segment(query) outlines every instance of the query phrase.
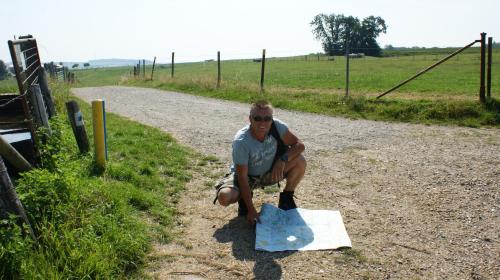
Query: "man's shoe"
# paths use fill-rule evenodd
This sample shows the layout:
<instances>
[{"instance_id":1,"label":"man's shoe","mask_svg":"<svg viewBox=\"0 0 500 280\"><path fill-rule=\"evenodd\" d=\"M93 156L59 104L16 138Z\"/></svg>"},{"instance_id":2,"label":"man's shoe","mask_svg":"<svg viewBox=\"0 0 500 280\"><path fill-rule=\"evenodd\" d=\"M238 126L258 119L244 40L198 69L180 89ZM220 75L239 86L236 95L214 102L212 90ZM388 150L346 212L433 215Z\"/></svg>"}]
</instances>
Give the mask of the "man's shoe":
<instances>
[{"instance_id":1,"label":"man's shoe","mask_svg":"<svg viewBox=\"0 0 500 280\"><path fill-rule=\"evenodd\" d=\"M288 210L297 208L296 204L295 203L293 197L294 192L285 191L280 193L278 207L283 210Z\"/></svg>"}]
</instances>

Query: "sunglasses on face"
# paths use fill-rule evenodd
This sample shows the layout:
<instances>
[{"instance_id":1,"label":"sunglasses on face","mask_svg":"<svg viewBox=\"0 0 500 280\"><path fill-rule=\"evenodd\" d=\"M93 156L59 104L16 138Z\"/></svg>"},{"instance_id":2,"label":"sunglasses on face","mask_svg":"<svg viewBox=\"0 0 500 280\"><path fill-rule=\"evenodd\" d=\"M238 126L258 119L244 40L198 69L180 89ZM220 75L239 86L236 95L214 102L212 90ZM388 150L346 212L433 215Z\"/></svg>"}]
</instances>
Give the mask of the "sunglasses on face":
<instances>
[{"instance_id":1,"label":"sunglasses on face","mask_svg":"<svg viewBox=\"0 0 500 280\"><path fill-rule=\"evenodd\" d=\"M272 120L273 119L272 116L252 116L253 120L257 122L268 122Z\"/></svg>"}]
</instances>

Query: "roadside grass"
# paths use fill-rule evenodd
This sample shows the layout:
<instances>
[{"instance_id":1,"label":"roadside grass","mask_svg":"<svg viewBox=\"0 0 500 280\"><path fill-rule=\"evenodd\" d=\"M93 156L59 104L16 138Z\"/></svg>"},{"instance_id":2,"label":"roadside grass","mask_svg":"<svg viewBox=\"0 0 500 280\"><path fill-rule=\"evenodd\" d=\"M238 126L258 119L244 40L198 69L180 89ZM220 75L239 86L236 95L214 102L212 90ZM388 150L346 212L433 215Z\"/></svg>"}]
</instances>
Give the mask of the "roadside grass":
<instances>
[{"instance_id":1,"label":"roadside grass","mask_svg":"<svg viewBox=\"0 0 500 280\"><path fill-rule=\"evenodd\" d=\"M3 93L18 93L19 90L18 89L16 80L14 78L10 77L10 78L3 80L0 81L0 94Z\"/></svg>"},{"instance_id":2,"label":"roadside grass","mask_svg":"<svg viewBox=\"0 0 500 280\"><path fill-rule=\"evenodd\" d=\"M241 84L233 87L229 86L216 89L208 78L195 80L191 79L176 79L164 78L157 81L147 81L132 78L125 83L132 86L149 87L167 90L174 90L209 97L248 103L264 98L268 100L277 108L288 109L334 116L341 116L354 119L363 119L431 124L448 124L473 127L488 126L500 126L500 109L496 100L492 98L486 105L482 105L474 100L450 99L375 99L362 94L352 94L349 98L345 98L343 94L334 94L330 93L301 91L291 92L286 89L272 87L267 89L264 94L260 93L258 86L250 84Z\"/></svg>"},{"instance_id":3,"label":"roadside grass","mask_svg":"<svg viewBox=\"0 0 500 280\"><path fill-rule=\"evenodd\" d=\"M131 77L129 67L116 68L109 71L102 69L77 71L78 86L90 86L108 84L115 84L173 90L204 96L248 103L260 99L267 99L279 108L351 118L431 124L457 125L475 127L500 125L500 113L497 100L493 98L486 107L478 103L479 75L478 76L479 63L478 54L472 50L452 59L392 93L377 100L376 96L443 57L445 54L418 54L410 56L395 56L379 58L369 57L351 60L350 89L350 97L345 99L345 61L343 57L335 57L334 61L323 60L315 61L312 55L307 61L271 58L266 63L265 90L261 94L259 85L260 77L260 64L247 60L222 61L222 82L220 88L216 89L216 62L205 62L176 64L174 77L170 78L170 67L165 65L156 65L153 82L149 79L151 74L151 66L146 67L146 77ZM492 66L492 97L500 95L500 63L494 62ZM494 49L494 54L500 54L500 49Z\"/></svg>"},{"instance_id":4,"label":"roadside grass","mask_svg":"<svg viewBox=\"0 0 500 280\"><path fill-rule=\"evenodd\" d=\"M105 172L99 173L95 167L92 154L80 155L66 117L64 102L71 98L68 85L52 84L59 115L51 120L53 134L42 148L42 167L22 174L15 182L17 192L38 237L37 245L28 237L21 234L21 230L13 220L2 220L0 227L0 278L11 279L114 279L137 275L153 240L166 243L173 238L171 230L176 221L176 204L179 193L191 177L191 171L203 162L214 160L209 157L203 157L177 144L173 138L156 129L139 124L113 114L107 114L109 161ZM92 142L91 114L89 105L79 101L90 142Z\"/></svg>"}]
</instances>

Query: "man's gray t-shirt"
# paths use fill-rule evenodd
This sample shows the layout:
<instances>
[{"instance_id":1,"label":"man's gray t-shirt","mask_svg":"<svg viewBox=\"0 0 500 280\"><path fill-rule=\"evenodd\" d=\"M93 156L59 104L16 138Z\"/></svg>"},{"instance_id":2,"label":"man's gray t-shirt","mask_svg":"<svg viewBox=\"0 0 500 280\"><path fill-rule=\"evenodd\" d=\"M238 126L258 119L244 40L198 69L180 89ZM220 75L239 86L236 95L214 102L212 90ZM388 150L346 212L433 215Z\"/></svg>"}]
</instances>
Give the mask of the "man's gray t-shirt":
<instances>
[{"instance_id":1,"label":"man's gray t-shirt","mask_svg":"<svg viewBox=\"0 0 500 280\"><path fill-rule=\"evenodd\" d=\"M235 165L244 165L248 166L248 174L251 176L259 176L264 174L270 170L273 164L278 144L276 139L272 136L268 134L263 142L259 141L252 136L249 124L247 126L238 131L233 140L232 146L233 170L235 170ZM280 136L283 137L288 130L288 126L283 122L278 119L274 119L274 122Z\"/></svg>"}]
</instances>

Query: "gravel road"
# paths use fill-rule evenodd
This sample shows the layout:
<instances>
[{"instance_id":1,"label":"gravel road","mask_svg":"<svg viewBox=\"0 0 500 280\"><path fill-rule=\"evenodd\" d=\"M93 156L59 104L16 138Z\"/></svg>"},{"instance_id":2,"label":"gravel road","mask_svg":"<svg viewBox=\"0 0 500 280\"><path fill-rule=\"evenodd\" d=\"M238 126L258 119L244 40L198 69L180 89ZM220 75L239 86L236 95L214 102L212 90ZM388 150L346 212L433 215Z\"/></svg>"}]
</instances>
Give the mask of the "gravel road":
<instances>
[{"instance_id":1,"label":"gravel road","mask_svg":"<svg viewBox=\"0 0 500 280\"><path fill-rule=\"evenodd\" d=\"M225 208L210 205L210 190L199 188L204 178L195 178L196 183L190 185L184 202L179 205L187 228L184 243L156 248L159 256L173 256L175 260L151 269L150 274L158 278L199 279L220 277L270 279L367 278L416 279L496 279L500 273L500 221L499 216L500 194L500 130L436 126L354 120L276 109L273 115L288 124L290 128L306 145L307 173L297 192L297 201L300 207L314 209L339 209L355 249L346 254L336 251L269 253L253 251L253 235L240 232L252 232L241 219L235 218L236 207ZM173 135L179 142L207 155L214 155L229 165L232 137L236 131L247 124L249 105L151 89L124 87L73 88L74 94L87 101L99 98L106 100L107 110L151 126L157 127ZM276 194L259 193L256 198L257 203L277 203Z\"/></svg>"}]
</instances>

